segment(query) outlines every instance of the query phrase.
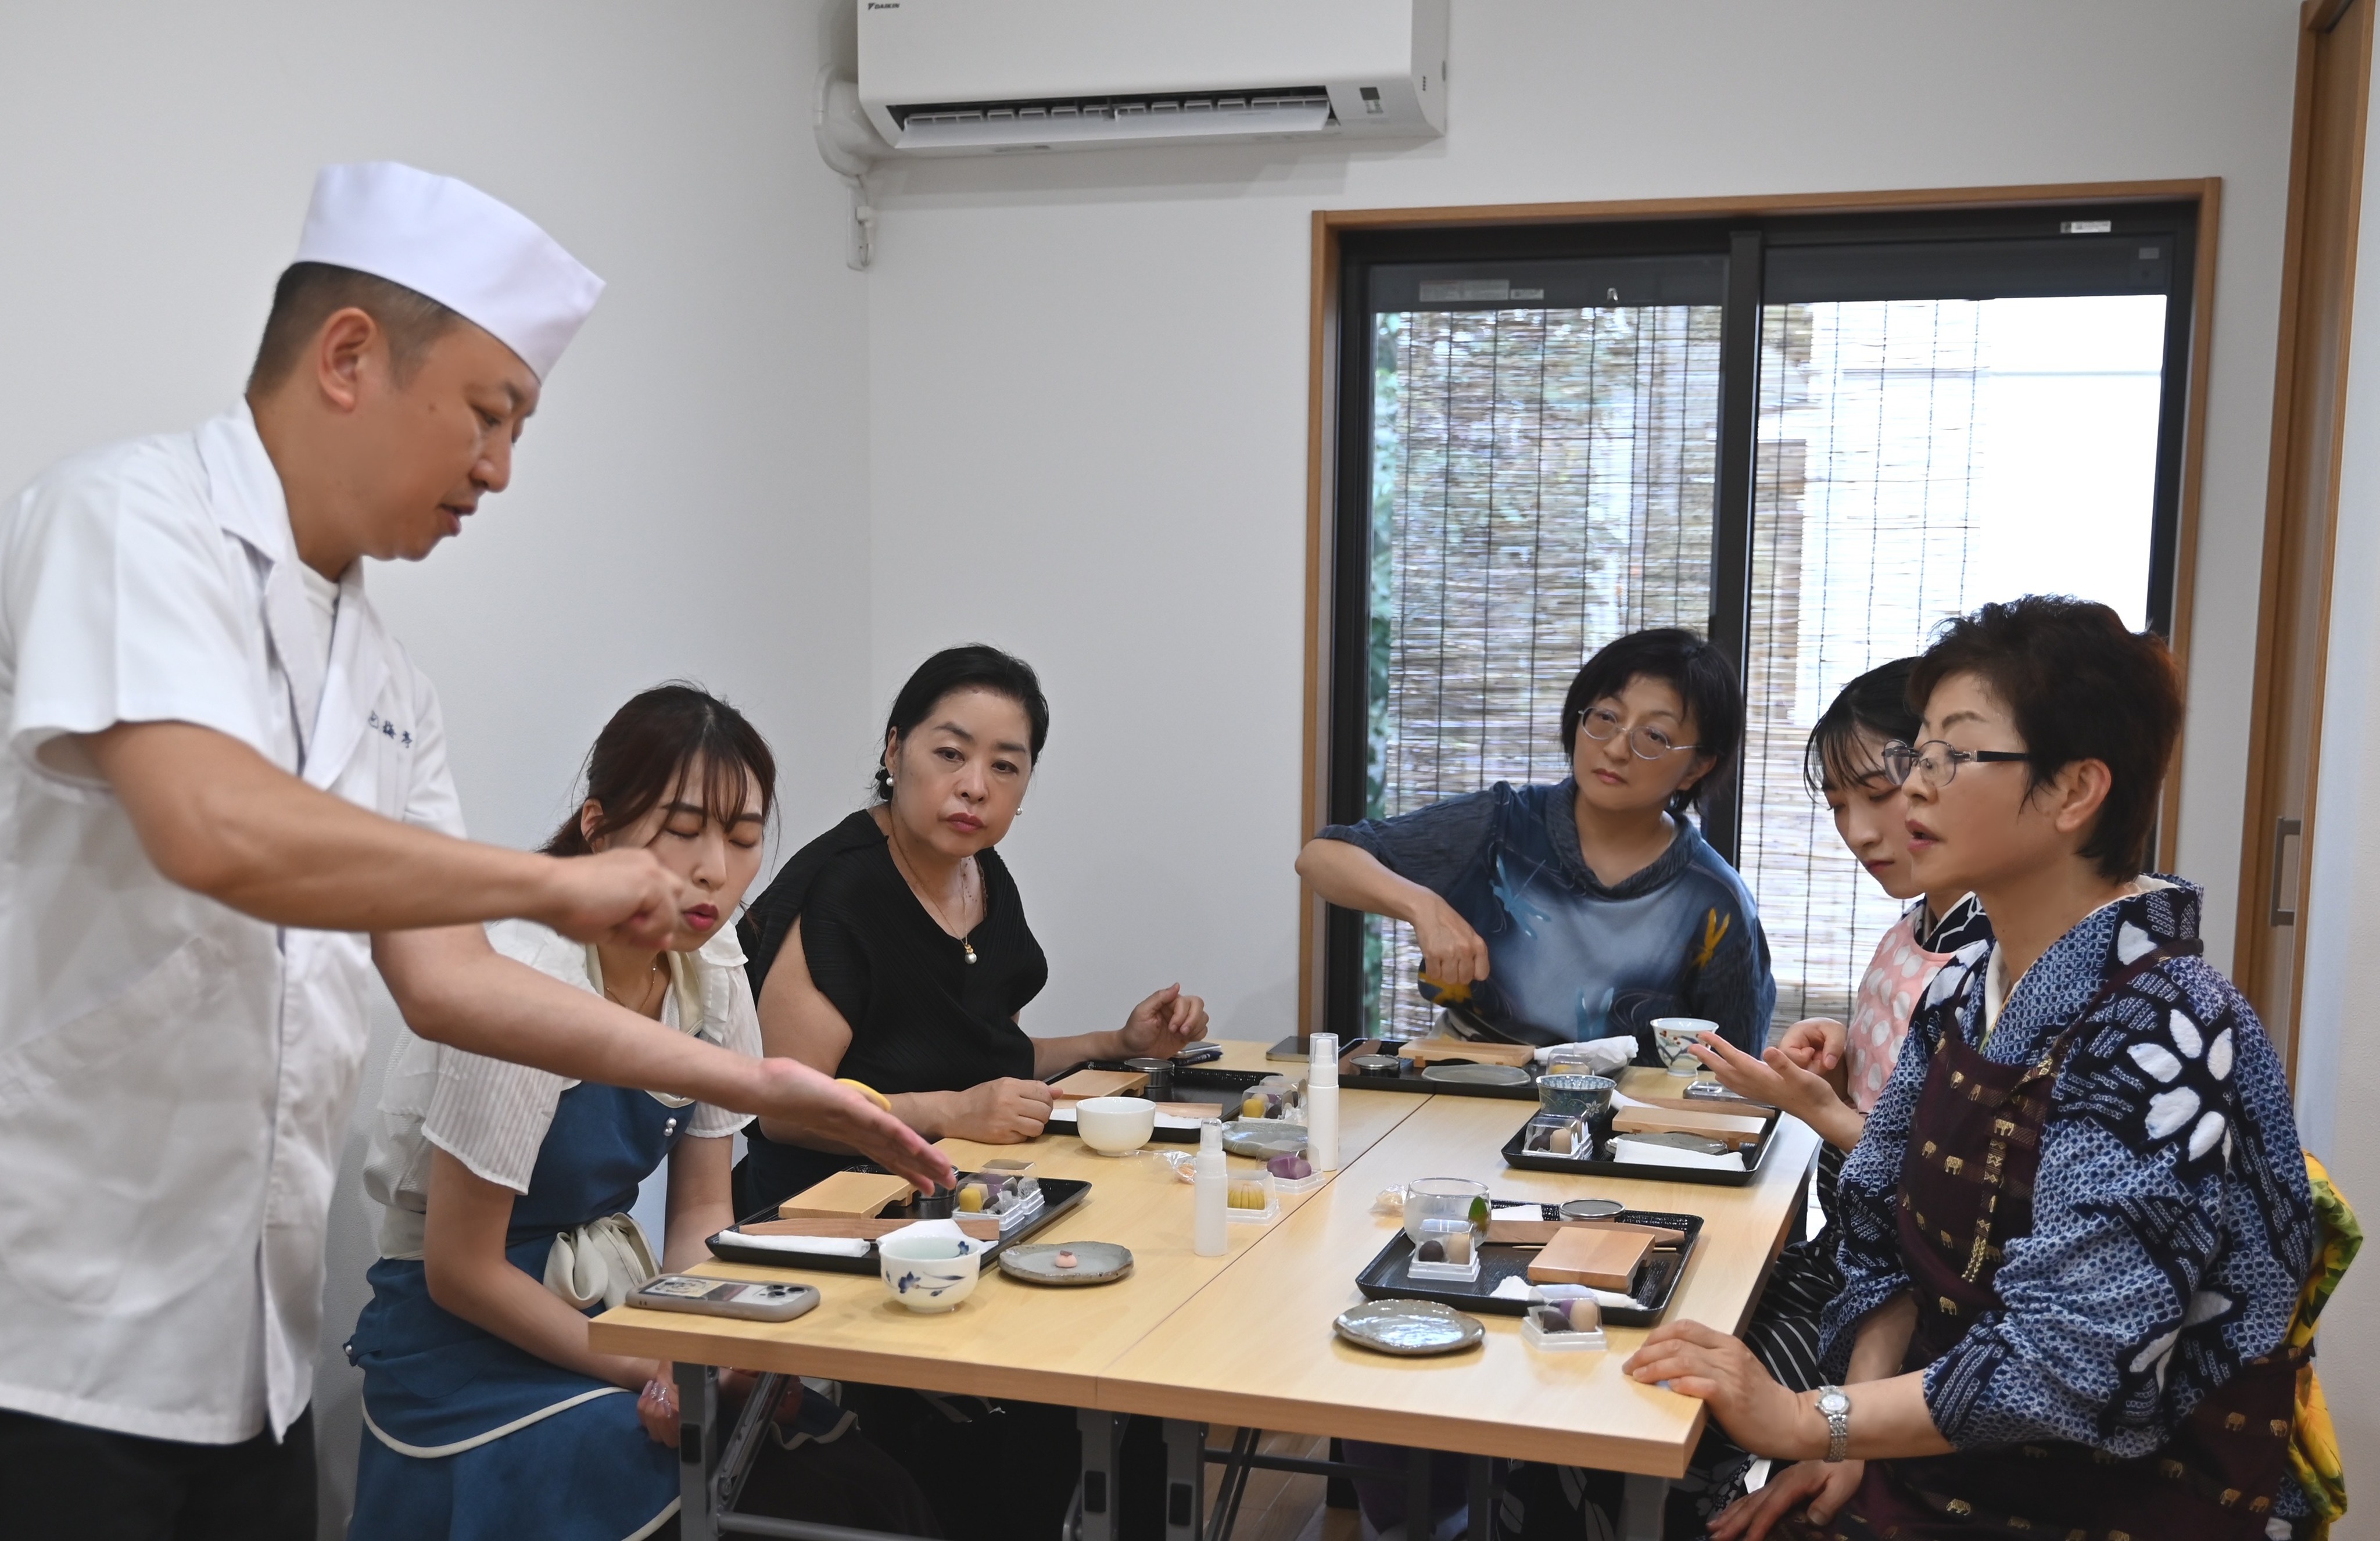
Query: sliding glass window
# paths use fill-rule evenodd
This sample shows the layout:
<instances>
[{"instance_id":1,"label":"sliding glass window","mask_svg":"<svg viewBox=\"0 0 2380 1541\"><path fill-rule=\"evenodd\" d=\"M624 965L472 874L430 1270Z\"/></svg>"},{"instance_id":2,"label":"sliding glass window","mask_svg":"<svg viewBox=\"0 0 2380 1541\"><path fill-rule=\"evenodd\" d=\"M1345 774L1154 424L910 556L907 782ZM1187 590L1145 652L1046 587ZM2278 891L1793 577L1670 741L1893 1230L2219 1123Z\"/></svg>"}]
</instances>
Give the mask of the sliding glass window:
<instances>
[{"instance_id":1,"label":"sliding glass window","mask_svg":"<svg viewBox=\"0 0 2380 1541\"><path fill-rule=\"evenodd\" d=\"M1707 633L1739 662L1750 703L1746 745L1704 831L1754 887L1779 979L1778 1020L1844 1014L1870 951L1899 910L1852 861L1803 777L1803 748L1814 719L1852 676L1921 648L1939 621L1991 599L2058 591L2107 601L2135 625L2170 626L2194 205L1845 219L1351 234L1342 237L1328 794L1333 821L1394 815L1500 782L1555 782L1569 774L1556 720L1572 674L1602 644L1639 627L1679 624ZM1396 923L1333 910L1326 947L1328 1024L1343 1034L1408 1036L1428 1025L1410 931Z\"/></svg>"}]
</instances>

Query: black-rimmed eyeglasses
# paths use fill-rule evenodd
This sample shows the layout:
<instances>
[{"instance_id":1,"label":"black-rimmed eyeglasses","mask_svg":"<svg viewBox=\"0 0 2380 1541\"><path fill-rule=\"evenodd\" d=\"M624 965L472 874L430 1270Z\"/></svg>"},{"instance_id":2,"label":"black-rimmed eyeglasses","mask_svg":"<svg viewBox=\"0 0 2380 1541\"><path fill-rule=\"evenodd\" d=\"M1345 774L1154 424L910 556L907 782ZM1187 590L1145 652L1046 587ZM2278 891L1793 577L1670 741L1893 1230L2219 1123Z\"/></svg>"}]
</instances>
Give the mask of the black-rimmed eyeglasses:
<instances>
[{"instance_id":1,"label":"black-rimmed eyeglasses","mask_svg":"<svg viewBox=\"0 0 2380 1541\"><path fill-rule=\"evenodd\" d=\"M1913 746L1898 741L1886 745L1879 755L1884 770L1895 786L1904 784L1913 771L1937 791L1955 781L1959 768L1964 762L1997 763L2024 762L2031 758L2029 752L1996 750L1962 750L1938 738Z\"/></svg>"},{"instance_id":2,"label":"black-rimmed eyeglasses","mask_svg":"<svg viewBox=\"0 0 2380 1541\"><path fill-rule=\"evenodd\" d=\"M1676 752L1699 748L1696 745L1674 744L1667 734L1650 725L1640 725L1627 732L1627 742L1632 752L1642 759L1658 760ZM1579 727L1588 737L1597 742L1609 742L1621 733L1621 722L1618 715L1606 708L1591 707L1580 712Z\"/></svg>"}]
</instances>

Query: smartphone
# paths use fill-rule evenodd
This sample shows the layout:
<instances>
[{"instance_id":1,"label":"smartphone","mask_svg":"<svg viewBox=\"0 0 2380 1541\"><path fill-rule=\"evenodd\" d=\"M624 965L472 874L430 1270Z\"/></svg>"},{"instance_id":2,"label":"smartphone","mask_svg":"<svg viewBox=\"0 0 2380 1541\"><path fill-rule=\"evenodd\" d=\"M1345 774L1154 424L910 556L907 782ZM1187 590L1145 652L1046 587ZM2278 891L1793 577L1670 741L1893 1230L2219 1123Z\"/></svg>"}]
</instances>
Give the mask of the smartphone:
<instances>
[{"instance_id":1,"label":"smartphone","mask_svg":"<svg viewBox=\"0 0 2380 1541\"><path fill-rule=\"evenodd\" d=\"M802 1316L820 1304L820 1292L809 1284L737 1281L683 1275L663 1275L646 1283L630 1296L627 1304L647 1308L681 1311L770 1321L784 1321Z\"/></svg>"},{"instance_id":2,"label":"smartphone","mask_svg":"<svg viewBox=\"0 0 2380 1541\"><path fill-rule=\"evenodd\" d=\"M1223 1047L1216 1043L1202 1043L1194 1045L1173 1057L1172 1062L1177 1068L1187 1068L1221 1057L1224 1051Z\"/></svg>"}]
</instances>

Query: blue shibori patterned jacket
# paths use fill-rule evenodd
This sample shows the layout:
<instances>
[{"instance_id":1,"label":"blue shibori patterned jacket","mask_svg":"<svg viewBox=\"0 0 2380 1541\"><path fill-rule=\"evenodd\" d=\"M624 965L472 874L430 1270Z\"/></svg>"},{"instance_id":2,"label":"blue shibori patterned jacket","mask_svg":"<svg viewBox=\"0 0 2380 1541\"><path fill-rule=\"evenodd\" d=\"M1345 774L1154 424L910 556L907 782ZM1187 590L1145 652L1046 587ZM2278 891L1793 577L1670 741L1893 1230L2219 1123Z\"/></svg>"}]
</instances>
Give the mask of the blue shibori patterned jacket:
<instances>
[{"instance_id":1,"label":"blue shibori patterned jacket","mask_svg":"<svg viewBox=\"0 0 2380 1541\"><path fill-rule=\"evenodd\" d=\"M2280 1347L2311 1260L2314 1232L2311 1195L2282 1064L2252 1008L2231 982L2200 956L2165 958L2095 1012L2069 1053L2043 1134L2030 1236L2009 1242L1995 1281L2005 1308L1978 1317L1958 1345L1925 1371L1925 1394L1936 1426L1957 1447L2065 1439L2133 1458L2162 1446L2202 1399L2251 1359ZM1860 1321L1909 1286L1895 1230L1898 1182L1912 1114L1937 1046L1953 1031L1997 1063L2028 1062L2079 1014L2115 970L2159 945L2197 937L2202 890L2169 879L2094 912L2046 951L2010 991L1988 1042L1983 1042L1985 985L1994 942L1969 945L1937 975L1839 1187L1840 1259L1848 1283L1823 1317L1823 1359L1831 1377L1844 1374ZM2285 1481L2277 1513L2303 1514L2303 1495Z\"/></svg>"}]
</instances>

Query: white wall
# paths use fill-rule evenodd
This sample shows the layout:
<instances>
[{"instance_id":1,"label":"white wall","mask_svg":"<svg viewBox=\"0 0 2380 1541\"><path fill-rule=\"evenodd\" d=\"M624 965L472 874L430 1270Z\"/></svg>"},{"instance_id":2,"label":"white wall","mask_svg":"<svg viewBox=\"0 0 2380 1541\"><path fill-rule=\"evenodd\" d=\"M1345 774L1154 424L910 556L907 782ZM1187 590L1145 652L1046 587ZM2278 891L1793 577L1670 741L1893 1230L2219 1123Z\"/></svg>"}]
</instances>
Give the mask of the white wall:
<instances>
[{"instance_id":1,"label":"white wall","mask_svg":"<svg viewBox=\"0 0 2380 1541\"><path fill-rule=\"evenodd\" d=\"M2239 726L2248 697L2292 85L2295 6L2285 0L2016 0L2001 4L1619 0L1463 0L1454 6L1447 138L1406 148L1305 152L1227 147L906 164L882 172L880 254L870 282L874 695L882 698L931 647L975 635L1015 648L1044 670L1053 700L1053 737L1013 855L1055 972L1036 1015L1046 1029L1105 1025L1137 992L1178 976L1209 995L1222 1032L1266 1038L1293 1027L1301 703L1309 223L1312 210L2207 176L2225 180L2180 866L2210 886L2210 950L2228 957L2244 763Z\"/></svg>"},{"instance_id":2,"label":"white wall","mask_svg":"<svg viewBox=\"0 0 2380 1541\"><path fill-rule=\"evenodd\" d=\"M57 455L112 438L194 425L238 393L276 274L293 249L314 168L330 160L394 157L467 178L528 212L611 283L607 296L554 377L518 459L516 482L424 566L371 573L374 597L443 691L467 814L482 836L516 844L540 841L567 806L578 760L610 710L635 689L676 674L697 677L745 706L781 755L787 828L813 829L856 799L868 757L865 284L842 264L843 190L810 149L807 91L821 44L820 5L712 0L701 6L537 3L328 6L242 0L200 7L90 4L0 7L0 491L14 489ZM317 1395L330 1535L344 1519L358 1429L353 1379L336 1351L359 1308L377 1215L354 1186L361 1139L351 1141L334 1222L323 1374Z\"/></svg>"},{"instance_id":3,"label":"white wall","mask_svg":"<svg viewBox=\"0 0 2380 1541\"><path fill-rule=\"evenodd\" d=\"M2380 744L2380 620L2369 600L2380 583L2380 118L2368 125L2334 571L2318 795L2313 828L2305 979L2296 1086L2301 1133L2350 1201L2361 1199L2366 1229L2380 1232L2380 1127L2371 1114L2380 1104L2380 1041L2370 1003L2369 919L2380 904L2380 768L2371 758ZM2363 1501L2334 1533L2340 1541L2380 1535L2369 1488L2380 1457L2380 1249L2350 1272L2326 1314L2317 1341L2318 1363L2339 1430L2351 1494Z\"/></svg>"}]
</instances>

